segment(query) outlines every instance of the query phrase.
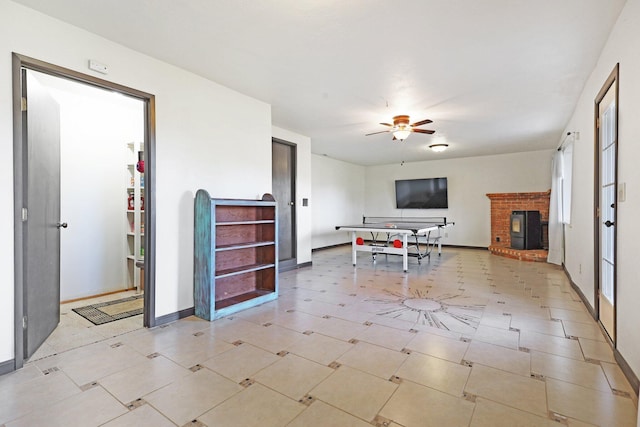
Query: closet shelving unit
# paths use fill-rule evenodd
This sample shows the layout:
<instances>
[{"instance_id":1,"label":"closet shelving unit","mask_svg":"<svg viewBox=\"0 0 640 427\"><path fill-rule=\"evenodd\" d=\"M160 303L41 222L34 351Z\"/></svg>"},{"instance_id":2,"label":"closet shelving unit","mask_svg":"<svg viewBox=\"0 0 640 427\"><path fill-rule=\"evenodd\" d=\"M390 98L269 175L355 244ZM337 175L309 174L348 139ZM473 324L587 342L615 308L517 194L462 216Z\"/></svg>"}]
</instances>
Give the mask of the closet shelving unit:
<instances>
[{"instance_id":1,"label":"closet shelving unit","mask_svg":"<svg viewBox=\"0 0 640 427\"><path fill-rule=\"evenodd\" d=\"M127 145L126 157L127 155L126 172L126 208L126 275L125 282L128 289L134 289L140 292L143 288L143 281L140 267L136 267L136 262L144 262L144 211L143 207L144 187L144 174L137 171L136 166L138 160L139 152L144 153L144 146L142 142L129 142Z\"/></svg>"},{"instance_id":2,"label":"closet shelving unit","mask_svg":"<svg viewBox=\"0 0 640 427\"><path fill-rule=\"evenodd\" d=\"M278 294L277 256L278 252L276 202L264 196L262 200L212 199L205 190L198 190L195 199L194 266L194 298L196 316L208 320L213 320L276 299Z\"/></svg>"}]
</instances>

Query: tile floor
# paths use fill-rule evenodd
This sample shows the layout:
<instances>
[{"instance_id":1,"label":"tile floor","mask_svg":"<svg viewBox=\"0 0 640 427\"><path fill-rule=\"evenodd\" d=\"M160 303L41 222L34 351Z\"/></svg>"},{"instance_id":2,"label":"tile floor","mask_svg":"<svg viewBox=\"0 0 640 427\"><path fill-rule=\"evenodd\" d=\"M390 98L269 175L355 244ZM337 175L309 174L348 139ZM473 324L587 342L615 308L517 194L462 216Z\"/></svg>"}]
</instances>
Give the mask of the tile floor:
<instances>
[{"instance_id":1,"label":"tile floor","mask_svg":"<svg viewBox=\"0 0 640 427\"><path fill-rule=\"evenodd\" d=\"M280 274L280 299L211 323L193 317L150 330L142 329L139 317L96 327L77 318L65 304L61 324L40 351L19 371L0 377L0 426L274 426L307 427L344 426L492 426L636 426L637 398L622 374L602 334L571 287L560 267L502 258L480 250L445 248L442 255L420 265L412 258L409 273L402 273L401 258L379 256L375 265L366 254L360 254L356 269L351 265L349 248L343 247L313 253L313 267Z\"/></svg>"}]
</instances>

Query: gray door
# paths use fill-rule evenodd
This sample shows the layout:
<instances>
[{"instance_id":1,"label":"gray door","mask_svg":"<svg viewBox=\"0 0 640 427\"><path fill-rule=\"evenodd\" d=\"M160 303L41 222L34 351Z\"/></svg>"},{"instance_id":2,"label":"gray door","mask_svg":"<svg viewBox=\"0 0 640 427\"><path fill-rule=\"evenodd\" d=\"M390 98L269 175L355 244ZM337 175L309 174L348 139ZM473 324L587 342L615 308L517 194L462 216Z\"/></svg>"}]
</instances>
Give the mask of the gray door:
<instances>
[{"instance_id":1,"label":"gray door","mask_svg":"<svg viewBox=\"0 0 640 427\"><path fill-rule=\"evenodd\" d=\"M60 116L59 105L37 81L34 72L22 69L22 92L26 102L26 111L23 111L23 139L27 156L25 170L24 205L27 211L23 228L24 238L24 314L25 318L24 343L24 359L30 358L56 327L60 318Z\"/></svg>"},{"instance_id":2,"label":"gray door","mask_svg":"<svg viewBox=\"0 0 640 427\"><path fill-rule=\"evenodd\" d=\"M293 268L297 265L296 240L295 226L296 222L295 213L295 202L296 198L295 193L295 160L296 146L275 140L272 141L272 182L273 194L277 203L279 227L278 226L279 254L279 269L282 271Z\"/></svg>"}]
</instances>

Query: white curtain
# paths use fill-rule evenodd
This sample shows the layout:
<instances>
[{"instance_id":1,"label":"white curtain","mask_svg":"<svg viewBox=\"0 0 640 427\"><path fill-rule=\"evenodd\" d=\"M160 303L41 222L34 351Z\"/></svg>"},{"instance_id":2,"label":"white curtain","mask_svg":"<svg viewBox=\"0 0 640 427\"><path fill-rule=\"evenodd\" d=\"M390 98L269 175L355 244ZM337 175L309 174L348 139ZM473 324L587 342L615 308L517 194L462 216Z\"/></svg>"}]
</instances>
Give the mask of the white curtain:
<instances>
[{"instance_id":1,"label":"white curtain","mask_svg":"<svg viewBox=\"0 0 640 427\"><path fill-rule=\"evenodd\" d=\"M571 214L572 186L572 170L573 148L574 142L570 139L560 152L562 155L561 169L562 177L562 183L561 196L562 204L560 210L560 218L562 223L566 224L570 224Z\"/></svg>"},{"instance_id":2,"label":"white curtain","mask_svg":"<svg viewBox=\"0 0 640 427\"><path fill-rule=\"evenodd\" d=\"M548 228L549 246L547 262L560 265L564 262L564 243L563 216L562 212L563 202L563 155L562 151L555 151L552 161L552 182L551 189Z\"/></svg>"}]
</instances>

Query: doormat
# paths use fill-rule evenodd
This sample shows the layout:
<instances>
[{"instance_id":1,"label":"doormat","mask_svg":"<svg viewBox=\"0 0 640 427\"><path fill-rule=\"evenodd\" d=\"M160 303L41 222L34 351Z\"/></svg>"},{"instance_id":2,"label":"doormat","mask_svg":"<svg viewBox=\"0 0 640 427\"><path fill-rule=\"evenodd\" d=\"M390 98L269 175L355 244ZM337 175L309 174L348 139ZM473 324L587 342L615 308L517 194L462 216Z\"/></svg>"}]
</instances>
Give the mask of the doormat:
<instances>
[{"instance_id":1,"label":"doormat","mask_svg":"<svg viewBox=\"0 0 640 427\"><path fill-rule=\"evenodd\" d=\"M99 325L135 316L143 313L143 294L107 302L99 303L73 309L71 310L93 323L95 325Z\"/></svg>"}]
</instances>

